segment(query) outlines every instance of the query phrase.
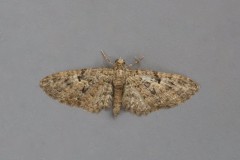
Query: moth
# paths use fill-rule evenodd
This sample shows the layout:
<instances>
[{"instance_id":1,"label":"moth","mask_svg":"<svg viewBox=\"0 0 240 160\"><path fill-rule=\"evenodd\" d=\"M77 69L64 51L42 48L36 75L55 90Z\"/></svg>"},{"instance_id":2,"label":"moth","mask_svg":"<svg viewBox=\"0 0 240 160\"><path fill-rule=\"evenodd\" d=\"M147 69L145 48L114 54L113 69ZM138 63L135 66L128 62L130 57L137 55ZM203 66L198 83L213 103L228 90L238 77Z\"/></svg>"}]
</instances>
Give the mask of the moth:
<instances>
[{"instance_id":1,"label":"moth","mask_svg":"<svg viewBox=\"0 0 240 160\"><path fill-rule=\"evenodd\" d=\"M115 117L120 113L121 108L137 115L146 115L151 112L165 108L171 108L187 100L199 90L198 84L189 78L182 75L148 70L131 69L132 66L139 63L143 58L136 58L134 64L126 65L124 60L122 58L116 59L114 63L113 63L106 54L102 51L103 58L113 67L109 68L88 68L76 70L72 70L55 73L44 78L40 82L40 87L44 90L46 94L62 103L72 106L78 107L90 112L97 113L104 109L112 107L112 112Z\"/></svg>"}]
</instances>

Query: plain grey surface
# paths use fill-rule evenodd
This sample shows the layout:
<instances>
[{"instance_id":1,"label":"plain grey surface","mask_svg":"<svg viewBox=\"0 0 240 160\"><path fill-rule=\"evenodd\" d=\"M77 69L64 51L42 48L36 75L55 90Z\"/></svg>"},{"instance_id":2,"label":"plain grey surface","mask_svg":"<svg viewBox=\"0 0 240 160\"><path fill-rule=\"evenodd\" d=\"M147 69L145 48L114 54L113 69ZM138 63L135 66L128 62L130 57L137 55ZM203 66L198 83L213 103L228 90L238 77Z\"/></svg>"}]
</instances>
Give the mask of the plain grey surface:
<instances>
[{"instance_id":1,"label":"plain grey surface","mask_svg":"<svg viewBox=\"0 0 240 160\"><path fill-rule=\"evenodd\" d=\"M0 160L75 160L80 159L125 160L129 159L172 160L236 160L240 159L240 55L240 0L148 0L68 0L0 0L0 113ZM145 117L138 117L124 111L114 120L110 109L97 115L86 112L81 109L67 107L48 97L39 87L39 81L45 76L55 72L86 67L103 67L105 64L100 54L101 48L114 59L122 56L129 64L135 56L144 55L145 59L141 62L141 67L159 71L178 73L188 76L199 83L201 87L200 91L187 102L173 109L155 112Z\"/></svg>"}]
</instances>

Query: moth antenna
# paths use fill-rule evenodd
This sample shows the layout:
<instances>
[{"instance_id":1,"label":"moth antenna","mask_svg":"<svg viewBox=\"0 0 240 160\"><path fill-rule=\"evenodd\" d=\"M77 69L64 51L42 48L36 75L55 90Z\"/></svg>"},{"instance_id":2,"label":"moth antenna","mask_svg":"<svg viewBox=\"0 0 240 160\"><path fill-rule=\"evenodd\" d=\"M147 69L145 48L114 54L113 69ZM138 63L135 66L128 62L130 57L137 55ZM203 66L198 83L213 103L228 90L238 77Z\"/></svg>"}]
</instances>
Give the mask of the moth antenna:
<instances>
[{"instance_id":1,"label":"moth antenna","mask_svg":"<svg viewBox=\"0 0 240 160\"><path fill-rule=\"evenodd\" d=\"M102 50L101 49L101 53L105 61L107 61L109 64L114 65L114 64L110 59L108 55Z\"/></svg>"},{"instance_id":2,"label":"moth antenna","mask_svg":"<svg viewBox=\"0 0 240 160\"><path fill-rule=\"evenodd\" d=\"M131 67L137 64L138 64L143 60L144 56L140 56L142 57L137 58L139 57L135 57L134 63L128 65L128 67Z\"/></svg>"}]
</instances>

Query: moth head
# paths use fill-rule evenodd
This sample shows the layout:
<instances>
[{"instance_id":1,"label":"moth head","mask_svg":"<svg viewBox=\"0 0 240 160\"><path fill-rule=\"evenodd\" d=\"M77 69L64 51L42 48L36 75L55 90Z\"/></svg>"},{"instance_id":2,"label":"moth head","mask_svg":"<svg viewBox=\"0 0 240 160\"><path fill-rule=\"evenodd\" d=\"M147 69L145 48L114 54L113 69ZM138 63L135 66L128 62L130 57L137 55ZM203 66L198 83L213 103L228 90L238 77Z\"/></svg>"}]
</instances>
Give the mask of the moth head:
<instances>
[{"instance_id":1,"label":"moth head","mask_svg":"<svg viewBox=\"0 0 240 160\"><path fill-rule=\"evenodd\" d=\"M125 65L125 61L121 58L117 59L116 58L115 63L116 65L121 66Z\"/></svg>"}]
</instances>

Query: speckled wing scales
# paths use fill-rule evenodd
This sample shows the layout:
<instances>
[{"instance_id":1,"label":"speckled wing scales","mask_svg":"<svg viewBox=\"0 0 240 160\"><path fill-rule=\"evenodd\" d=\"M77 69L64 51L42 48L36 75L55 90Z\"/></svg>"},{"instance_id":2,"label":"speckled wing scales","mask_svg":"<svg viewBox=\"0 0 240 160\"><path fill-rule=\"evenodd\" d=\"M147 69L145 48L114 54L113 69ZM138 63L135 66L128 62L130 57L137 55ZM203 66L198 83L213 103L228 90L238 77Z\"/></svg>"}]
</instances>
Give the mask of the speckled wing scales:
<instances>
[{"instance_id":1,"label":"speckled wing scales","mask_svg":"<svg viewBox=\"0 0 240 160\"><path fill-rule=\"evenodd\" d=\"M51 97L57 100L62 103L72 106L80 107L90 112L98 112L103 109L112 106L112 93L113 95L112 80L113 70L106 68L97 68L95 69L90 69L72 70L63 72L59 72L51 75L44 78L40 81L40 87Z\"/></svg>"},{"instance_id":2,"label":"speckled wing scales","mask_svg":"<svg viewBox=\"0 0 240 160\"><path fill-rule=\"evenodd\" d=\"M147 114L150 112L155 111L162 108L170 108L175 106L185 101L191 97L194 93L198 91L198 85L192 80L184 76L176 74L164 73L152 71L136 70L128 70L127 77L123 95L123 106L127 110L138 115Z\"/></svg>"}]
</instances>

